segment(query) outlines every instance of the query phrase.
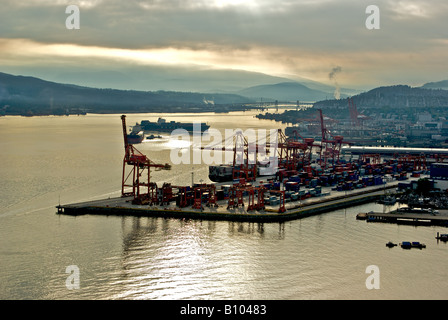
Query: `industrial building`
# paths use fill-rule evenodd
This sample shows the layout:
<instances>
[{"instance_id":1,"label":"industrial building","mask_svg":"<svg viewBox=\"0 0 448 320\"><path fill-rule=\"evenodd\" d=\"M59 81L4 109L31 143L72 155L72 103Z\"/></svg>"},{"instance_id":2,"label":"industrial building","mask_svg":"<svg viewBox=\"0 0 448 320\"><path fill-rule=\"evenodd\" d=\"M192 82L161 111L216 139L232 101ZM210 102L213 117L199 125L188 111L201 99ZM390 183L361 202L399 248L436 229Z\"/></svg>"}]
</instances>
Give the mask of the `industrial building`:
<instances>
[{"instance_id":1,"label":"industrial building","mask_svg":"<svg viewBox=\"0 0 448 320\"><path fill-rule=\"evenodd\" d=\"M442 190L448 190L448 163L435 163L431 165L430 170L430 179L435 182L434 183L434 187L439 189Z\"/></svg>"}]
</instances>

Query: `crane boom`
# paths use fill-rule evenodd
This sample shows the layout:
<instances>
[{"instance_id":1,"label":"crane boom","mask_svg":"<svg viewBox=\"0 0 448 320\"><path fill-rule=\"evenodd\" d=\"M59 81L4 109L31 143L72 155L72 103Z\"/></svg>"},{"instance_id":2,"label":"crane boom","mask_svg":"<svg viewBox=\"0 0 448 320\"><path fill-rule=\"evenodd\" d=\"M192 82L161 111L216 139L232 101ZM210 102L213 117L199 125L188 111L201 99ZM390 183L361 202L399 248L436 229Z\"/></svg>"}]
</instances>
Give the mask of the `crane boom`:
<instances>
[{"instance_id":1,"label":"crane boom","mask_svg":"<svg viewBox=\"0 0 448 320\"><path fill-rule=\"evenodd\" d=\"M125 154L123 161L122 192L122 196L134 196L134 201L142 203L151 198L152 189L154 184L150 182L150 168L153 167L164 170L170 170L171 166L168 164L157 164L152 161L145 155L139 151L131 144L128 141L126 125L126 115L121 116L124 140ZM124 191L126 187L132 187L132 191L128 192ZM130 172L126 175L126 168L130 166ZM132 179L132 183L127 183L128 179ZM142 191L141 188L146 188L146 192ZM147 171L145 175L142 174L145 170Z\"/></svg>"},{"instance_id":2,"label":"crane boom","mask_svg":"<svg viewBox=\"0 0 448 320\"><path fill-rule=\"evenodd\" d=\"M121 116L122 122L122 127L124 140L125 156L126 161L129 161L131 156L132 147L129 143L128 140L127 131L126 120L126 116L124 115Z\"/></svg>"},{"instance_id":3,"label":"crane boom","mask_svg":"<svg viewBox=\"0 0 448 320\"><path fill-rule=\"evenodd\" d=\"M125 150L126 150L129 144L128 143L127 131L126 124L126 116L124 115L121 116L122 121L122 125L124 138L124 144Z\"/></svg>"}]
</instances>

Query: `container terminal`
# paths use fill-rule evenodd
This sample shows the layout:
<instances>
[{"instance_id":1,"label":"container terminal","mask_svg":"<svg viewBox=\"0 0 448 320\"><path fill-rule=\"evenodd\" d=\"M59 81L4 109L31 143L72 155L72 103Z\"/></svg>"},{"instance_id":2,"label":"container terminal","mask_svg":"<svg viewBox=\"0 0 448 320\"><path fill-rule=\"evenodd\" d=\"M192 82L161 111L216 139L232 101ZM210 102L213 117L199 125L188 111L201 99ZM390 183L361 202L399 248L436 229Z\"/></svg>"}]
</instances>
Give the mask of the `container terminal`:
<instances>
[{"instance_id":1,"label":"container terminal","mask_svg":"<svg viewBox=\"0 0 448 320\"><path fill-rule=\"evenodd\" d=\"M170 164L156 164L139 151L128 140L126 116L121 116L125 153L123 161L121 197L57 206L57 213L69 215L95 214L110 215L125 215L190 219L265 222L278 222L295 219L378 200L388 192L394 192L405 184L430 176L426 154L404 154L391 157L383 157L379 154L359 154L356 160L343 160L341 149L344 144L350 145L342 136L332 136L330 131L326 129L320 109L322 140L317 142L309 138L303 138L296 132L293 137L288 138L279 130L277 149L278 167L275 173L270 176L259 176L257 165L249 163L249 150L258 150L258 146L254 149L243 136L238 138L243 148L237 146L238 137L235 141L231 180L208 184L174 185L168 183L158 184L150 180L150 170L170 170ZM312 154L317 155L317 159L313 159ZM428 156L433 159L434 155Z\"/></svg>"}]
</instances>

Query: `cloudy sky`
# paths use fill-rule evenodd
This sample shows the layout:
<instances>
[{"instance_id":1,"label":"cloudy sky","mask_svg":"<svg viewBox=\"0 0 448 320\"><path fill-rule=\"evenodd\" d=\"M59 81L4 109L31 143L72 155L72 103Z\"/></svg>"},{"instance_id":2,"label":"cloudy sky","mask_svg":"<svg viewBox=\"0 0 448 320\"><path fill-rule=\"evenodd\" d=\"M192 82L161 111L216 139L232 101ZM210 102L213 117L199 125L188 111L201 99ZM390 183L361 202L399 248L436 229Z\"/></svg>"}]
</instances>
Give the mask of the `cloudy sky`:
<instances>
[{"instance_id":1,"label":"cloudy sky","mask_svg":"<svg viewBox=\"0 0 448 320\"><path fill-rule=\"evenodd\" d=\"M444 0L377 0L146 0L2 0L0 15L0 71L18 74L55 78L58 69L66 73L87 70L118 71L129 74L147 68L162 70L192 70L196 71L229 69L256 72L292 79L304 78L330 85L336 80L343 87L367 89L383 85L404 84L415 86L428 82L448 79L448 2ZM66 19L70 16L65 12L68 5L78 5L80 12L80 29L66 29ZM369 15L365 9L370 5L376 5L380 11L380 29L368 30L365 24ZM332 80L329 75L332 70L337 70Z\"/></svg>"}]
</instances>

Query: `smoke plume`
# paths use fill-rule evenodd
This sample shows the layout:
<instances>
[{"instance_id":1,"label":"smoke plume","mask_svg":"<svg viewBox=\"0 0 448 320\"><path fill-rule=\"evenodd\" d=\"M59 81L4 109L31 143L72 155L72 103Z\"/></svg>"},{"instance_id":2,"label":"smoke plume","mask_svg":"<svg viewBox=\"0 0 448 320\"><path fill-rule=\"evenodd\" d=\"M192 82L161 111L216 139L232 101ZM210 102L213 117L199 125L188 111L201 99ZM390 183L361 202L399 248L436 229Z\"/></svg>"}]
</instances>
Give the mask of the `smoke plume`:
<instances>
[{"instance_id":1,"label":"smoke plume","mask_svg":"<svg viewBox=\"0 0 448 320\"><path fill-rule=\"evenodd\" d=\"M333 80L335 87L334 95L335 99L340 99L340 88L336 78L336 75L342 71L342 68L339 66L337 66L333 68L329 74L329 79L332 80Z\"/></svg>"}]
</instances>

